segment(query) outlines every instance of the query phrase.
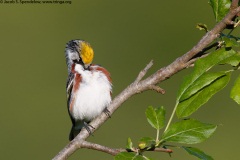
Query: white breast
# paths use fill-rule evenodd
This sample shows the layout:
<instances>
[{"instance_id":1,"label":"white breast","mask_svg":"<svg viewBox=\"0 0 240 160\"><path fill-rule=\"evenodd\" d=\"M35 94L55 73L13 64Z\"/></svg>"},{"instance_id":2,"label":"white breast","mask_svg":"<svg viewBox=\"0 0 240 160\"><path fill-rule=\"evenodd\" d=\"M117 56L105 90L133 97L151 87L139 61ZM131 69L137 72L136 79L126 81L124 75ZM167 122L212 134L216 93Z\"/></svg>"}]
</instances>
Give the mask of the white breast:
<instances>
[{"instance_id":1,"label":"white breast","mask_svg":"<svg viewBox=\"0 0 240 160\"><path fill-rule=\"evenodd\" d=\"M90 121L101 113L102 113L105 108L109 105L111 101L111 97L110 93L112 88L110 83L105 75L105 74L100 71L94 70L90 71L86 70L83 70L82 66L78 64L77 63L74 70L80 74L81 74L82 79L80 85L80 87L75 96L75 101L73 105L73 109L72 114L75 120L79 120Z\"/></svg>"}]
</instances>

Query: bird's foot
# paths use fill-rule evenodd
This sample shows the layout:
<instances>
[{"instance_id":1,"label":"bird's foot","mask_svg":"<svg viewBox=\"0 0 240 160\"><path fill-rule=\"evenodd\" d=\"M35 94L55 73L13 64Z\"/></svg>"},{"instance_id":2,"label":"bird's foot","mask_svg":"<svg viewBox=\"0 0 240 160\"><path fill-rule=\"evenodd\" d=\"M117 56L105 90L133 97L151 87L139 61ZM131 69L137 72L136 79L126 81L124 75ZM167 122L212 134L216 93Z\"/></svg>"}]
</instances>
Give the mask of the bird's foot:
<instances>
[{"instance_id":1,"label":"bird's foot","mask_svg":"<svg viewBox=\"0 0 240 160\"><path fill-rule=\"evenodd\" d=\"M85 122L84 121L84 126L86 130L87 130L89 134L93 136L92 132L90 128L95 129L93 126Z\"/></svg>"},{"instance_id":2,"label":"bird's foot","mask_svg":"<svg viewBox=\"0 0 240 160\"><path fill-rule=\"evenodd\" d=\"M106 107L103 111L106 115L107 116L110 118L111 118L111 113Z\"/></svg>"}]
</instances>

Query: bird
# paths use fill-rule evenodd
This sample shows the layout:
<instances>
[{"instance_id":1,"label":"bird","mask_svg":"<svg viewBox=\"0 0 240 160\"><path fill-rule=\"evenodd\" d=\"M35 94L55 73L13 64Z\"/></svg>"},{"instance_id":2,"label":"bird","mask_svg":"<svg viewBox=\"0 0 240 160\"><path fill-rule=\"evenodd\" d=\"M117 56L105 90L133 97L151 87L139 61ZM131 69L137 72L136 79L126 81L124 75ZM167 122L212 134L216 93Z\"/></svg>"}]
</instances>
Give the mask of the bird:
<instances>
[{"instance_id":1,"label":"bird","mask_svg":"<svg viewBox=\"0 0 240 160\"><path fill-rule=\"evenodd\" d=\"M72 127L69 136L69 140L72 141L79 133L83 127L90 133L91 133L90 127L95 128L89 124L91 121L103 112L109 115L107 107L112 101L111 97L112 93L112 82L111 77L109 71L100 65L92 64L94 53L93 49L89 43L84 40L78 39L70 40L66 45L65 51L65 55L68 73L67 84L66 83L67 102L68 112L72 122Z\"/></svg>"}]
</instances>

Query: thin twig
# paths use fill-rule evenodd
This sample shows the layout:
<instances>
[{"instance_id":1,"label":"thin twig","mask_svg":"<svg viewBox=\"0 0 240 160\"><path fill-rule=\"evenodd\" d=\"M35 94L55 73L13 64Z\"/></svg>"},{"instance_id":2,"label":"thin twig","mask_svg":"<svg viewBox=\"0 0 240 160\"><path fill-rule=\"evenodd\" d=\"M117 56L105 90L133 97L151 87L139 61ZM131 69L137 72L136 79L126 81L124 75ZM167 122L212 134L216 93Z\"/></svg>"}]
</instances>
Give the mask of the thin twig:
<instances>
[{"instance_id":1,"label":"thin twig","mask_svg":"<svg viewBox=\"0 0 240 160\"><path fill-rule=\"evenodd\" d=\"M151 60L143 70L139 72L141 73L138 74L138 76L134 82L134 83L138 83L141 79L142 81L142 78L146 75L147 71L151 68L153 64L153 60Z\"/></svg>"},{"instance_id":2,"label":"thin twig","mask_svg":"<svg viewBox=\"0 0 240 160\"><path fill-rule=\"evenodd\" d=\"M83 149L84 148L92 149L104 152L110 154L114 156L120 152L126 152L126 150L124 149L115 149L104 146L97 144L85 141L83 141L81 145Z\"/></svg>"},{"instance_id":3,"label":"thin twig","mask_svg":"<svg viewBox=\"0 0 240 160\"><path fill-rule=\"evenodd\" d=\"M194 67L194 65L195 61L201 58L203 58L209 55L209 53L205 53L200 57L199 57L189 60L186 64L186 68Z\"/></svg>"},{"instance_id":4,"label":"thin twig","mask_svg":"<svg viewBox=\"0 0 240 160\"><path fill-rule=\"evenodd\" d=\"M172 153L173 151L171 149L159 148L155 148L154 151L161 152Z\"/></svg>"},{"instance_id":5,"label":"thin twig","mask_svg":"<svg viewBox=\"0 0 240 160\"><path fill-rule=\"evenodd\" d=\"M150 84L149 89L154 90L159 93L164 94L165 94L165 90L160 87L156 85L151 85Z\"/></svg>"},{"instance_id":6,"label":"thin twig","mask_svg":"<svg viewBox=\"0 0 240 160\"><path fill-rule=\"evenodd\" d=\"M112 155L114 156L121 152L136 152L140 149L135 148L134 147L132 151L128 151L125 149L119 148L117 149L111 148L97 144L85 141L82 141L81 146L81 148L85 148L90 149L101 151ZM149 150L145 150L148 151L163 152L167 153L171 153L174 152L170 149L162 148L153 148L151 151L151 149Z\"/></svg>"}]
</instances>

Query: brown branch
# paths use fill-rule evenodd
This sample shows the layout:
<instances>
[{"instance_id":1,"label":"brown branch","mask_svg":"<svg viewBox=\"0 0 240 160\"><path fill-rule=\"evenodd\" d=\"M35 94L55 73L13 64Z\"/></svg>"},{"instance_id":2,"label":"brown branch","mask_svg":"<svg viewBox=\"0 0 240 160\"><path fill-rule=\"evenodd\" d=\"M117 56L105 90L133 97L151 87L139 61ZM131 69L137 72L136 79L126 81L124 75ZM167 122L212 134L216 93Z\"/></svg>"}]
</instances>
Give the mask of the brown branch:
<instances>
[{"instance_id":1,"label":"brown branch","mask_svg":"<svg viewBox=\"0 0 240 160\"><path fill-rule=\"evenodd\" d=\"M200 57L205 54L207 53L205 52L220 45L222 43L218 41L219 42L216 42L212 44L211 45L206 47L201 51L198 53L193 57L191 58L194 59L198 57Z\"/></svg>"},{"instance_id":2,"label":"brown branch","mask_svg":"<svg viewBox=\"0 0 240 160\"><path fill-rule=\"evenodd\" d=\"M136 94L156 87L152 87L154 86L170 77L176 73L182 70L188 66L190 60L200 52L202 51L219 36L219 33L225 29L226 25L230 24L234 16L236 16L240 11L240 7L238 7L238 0L232 0L231 8L229 12L222 21L215 25L213 29L205 34L199 42L189 51L183 55L167 66L160 69L150 76L143 80L142 79L145 75L148 70L152 65L152 61L146 66L144 70L141 71L135 81L131 84L125 89L117 96L113 99L112 103L108 106L109 114L111 115L128 99L132 96ZM88 132L84 129L83 129L73 141L72 141L61 151L52 159L57 160L61 160L66 159L78 149L91 144L86 143L85 139L89 136ZM103 113L95 119L90 123L91 126L95 127L91 129L92 133L97 129L110 117ZM101 146L93 145L92 149L96 149ZM107 149L109 148L104 148ZM109 153L110 154L113 152Z\"/></svg>"},{"instance_id":3,"label":"brown branch","mask_svg":"<svg viewBox=\"0 0 240 160\"><path fill-rule=\"evenodd\" d=\"M134 82L134 83L138 83L141 79L142 81L142 78L146 75L147 71L151 68L153 64L153 60L152 60L148 63L150 64L146 64L148 65L140 72L138 76Z\"/></svg>"},{"instance_id":4,"label":"brown branch","mask_svg":"<svg viewBox=\"0 0 240 160\"><path fill-rule=\"evenodd\" d=\"M125 149L120 148L118 149L111 148L97 144L85 141L82 141L81 147L84 148L91 149L104 152L110 154L114 156L121 152L135 152L137 153L139 149L135 148L134 147L133 151L128 151ZM171 149L161 148L154 148L151 150L145 150L147 151L162 152L168 153L172 153L173 151Z\"/></svg>"},{"instance_id":5,"label":"brown branch","mask_svg":"<svg viewBox=\"0 0 240 160\"><path fill-rule=\"evenodd\" d=\"M199 59L202 58L203 58L209 55L211 53L206 53L204 54L200 57L194 58L190 60L186 63L186 68L194 67L194 62Z\"/></svg>"},{"instance_id":6,"label":"brown branch","mask_svg":"<svg viewBox=\"0 0 240 160\"><path fill-rule=\"evenodd\" d=\"M232 2L230 8L232 10L237 8L238 6L239 0L232 0Z\"/></svg>"},{"instance_id":7,"label":"brown branch","mask_svg":"<svg viewBox=\"0 0 240 160\"><path fill-rule=\"evenodd\" d=\"M114 156L118 154L120 152L126 152L126 150L124 149L115 149L104 146L97 144L85 141L83 141L82 144L82 148L85 148L92 149L104 152L110 154Z\"/></svg>"},{"instance_id":8,"label":"brown branch","mask_svg":"<svg viewBox=\"0 0 240 160\"><path fill-rule=\"evenodd\" d=\"M165 90L156 85L149 85L149 89L154 90L159 93L164 94L165 94Z\"/></svg>"},{"instance_id":9,"label":"brown branch","mask_svg":"<svg viewBox=\"0 0 240 160\"><path fill-rule=\"evenodd\" d=\"M155 148L154 151L159 152L163 152L170 153L174 152L170 149L160 148Z\"/></svg>"}]
</instances>

